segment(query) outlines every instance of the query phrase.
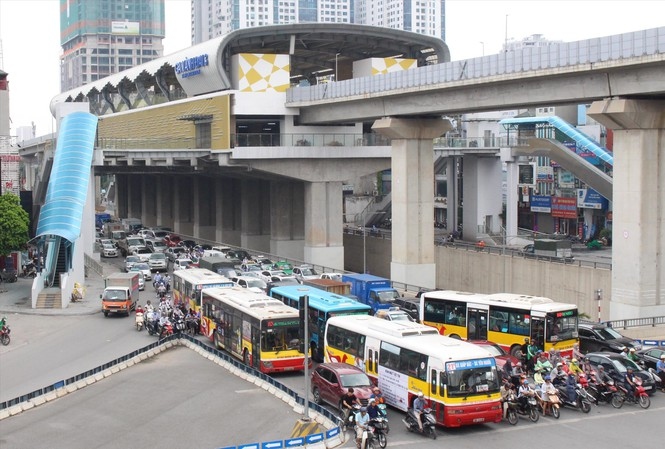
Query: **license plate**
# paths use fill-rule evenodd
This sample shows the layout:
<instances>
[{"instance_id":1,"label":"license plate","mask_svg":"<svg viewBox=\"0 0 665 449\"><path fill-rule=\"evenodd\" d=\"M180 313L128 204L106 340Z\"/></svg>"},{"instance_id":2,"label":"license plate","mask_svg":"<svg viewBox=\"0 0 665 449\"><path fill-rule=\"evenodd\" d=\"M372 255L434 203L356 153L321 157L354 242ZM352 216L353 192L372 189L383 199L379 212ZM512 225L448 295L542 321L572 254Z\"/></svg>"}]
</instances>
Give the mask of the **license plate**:
<instances>
[{"instance_id":1,"label":"license plate","mask_svg":"<svg viewBox=\"0 0 665 449\"><path fill-rule=\"evenodd\" d=\"M477 423L483 422L486 420L483 418L476 418L472 420L474 421L472 422Z\"/></svg>"},{"instance_id":2,"label":"license plate","mask_svg":"<svg viewBox=\"0 0 665 449\"><path fill-rule=\"evenodd\" d=\"M651 390L652 388L652 386L645 386L644 389L647 390Z\"/></svg>"}]
</instances>

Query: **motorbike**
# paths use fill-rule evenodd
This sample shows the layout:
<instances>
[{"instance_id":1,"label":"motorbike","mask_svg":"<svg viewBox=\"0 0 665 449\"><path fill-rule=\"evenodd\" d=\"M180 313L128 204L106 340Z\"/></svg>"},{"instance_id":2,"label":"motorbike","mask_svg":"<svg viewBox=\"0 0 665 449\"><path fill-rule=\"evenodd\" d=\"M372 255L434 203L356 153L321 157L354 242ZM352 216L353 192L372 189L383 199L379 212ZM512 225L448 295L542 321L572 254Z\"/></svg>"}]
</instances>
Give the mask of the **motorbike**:
<instances>
[{"instance_id":1,"label":"motorbike","mask_svg":"<svg viewBox=\"0 0 665 449\"><path fill-rule=\"evenodd\" d=\"M577 397L574 401L568 396L567 389L565 385L556 387L561 405L581 410L584 413L588 413L591 409L590 401L587 393L578 382L575 387L575 392Z\"/></svg>"},{"instance_id":2,"label":"motorbike","mask_svg":"<svg viewBox=\"0 0 665 449\"><path fill-rule=\"evenodd\" d=\"M650 406L650 399L647 392L642 385L642 379L636 376L634 381L635 385L633 394L631 394L625 386L621 384L618 385L619 392L621 396L623 402L627 402L635 404L639 404L643 409L648 409Z\"/></svg>"},{"instance_id":3,"label":"motorbike","mask_svg":"<svg viewBox=\"0 0 665 449\"><path fill-rule=\"evenodd\" d=\"M378 442L376 435L376 429L371 422L367 426L368 428L363 431L360 446L361 449L376 449Z\"/></svg>"},{"instance_id":4,"label":"motorbike","mask_svg":"<svg viewBox=\"0 0 665 449\"><path fill-rule=\"evenodd\" d=\"M142 312L136 312L135 320L135 324L137 329L139 332L143 330L145 323L144 317L144 313Z\"/></svg>"},{"instance_id":5,"label":"motorbike","mask_svg":"<svg viewBox=\"0 0 665 449\"><path fill-rule=\"evenodd\" d=\"M608 380L606 383L601 385L592 378L585 390L590 401L597 405L601 403L609 403L615 408L621 408L623 404L623 401L619 392L613 380Z\"/></svg>"},{"instance_id":6,"label":"motorbike","mask_svg":"<svg viewBox=\"0 0 665 449\"><path fill-rule=\"evenodd\" d=\"M0 333L0 341L3 345L8 346L11 340L10 336L11 330L10 328L6 323L4 327Z\"/></svg>"},{"instance_id":7,"label":"motorbike","mask_svg":"<svg viewBox=\"0 0 665 449\"><path fill-rule=\"evenodd\" d=\"M376 439L380 448L384 449L387 445L387 434L389 431L388 422L387 418L382 416L378 416L375 418L370 419L370 426L372 427L374 436Z\"/></svg>"},{"instance_id":8,"label":"motorbike","mask_svg":"<svg viewBox=\"0 0 665 449\"><path fill-rule=\"evenodd\" d=\"M195 335L199 333L200 325L200 321L197 317L193 316L187 316L185 319L185 323L187 332L191 335Z\"/></svg>"},{"instance_id":9,"label":"motorbike","mask_svg":"<svg viewBox=\"0 0 665 449\"><path fill-rule=\"evenodd\" d=\"M655 369L650 367L646 370L648 371L655 382L656 387L654 388L661 390L665 392L665 385Z\"/></svg>"},{"instance_id":10,"label":"motorbike","mask_svg":"<svg viewBox=\"0 0 665 449\"><path fill-rule=\"evenodd\" d=\"M18 275L16 271L8 271L4 268L0 273L0 277L4 283L5 282L12 283L17 282L18 278Z\"/></svg>"},{"instance_id":11,"label":"motorbike","mask_svg":"<svg viewBox=\"0 0 665 449\"><path fill-rule=\"evenodd\" d=\"M437 439L437 434L435 429L436 423L435 417L433 416L431 408L425 408L421 415L423 430L419 430L418 422L414 412L413 408L409 408L405 417L402 421L406 425L408 432L421 433L428 436L433 439Z\"/></svg>"},{"instance_id":12,"label":"motorbike","mask_svg":"<svg viewBox=\"0 0 665 449\"><path fill-rule=\"evenodd\" d=\"M149 310L146 315L146 319L144 323L149 335L154 335L159 334L159 323L156 316L155 312Z\"/></svg>"},{"instance_id":13,"label":"motorbike","mask_svg":"<svg viewBox=\"0 0 665 449\"><path fill-rule=\"evenodd\" d=\"M159 333L159 338L160 340L169 336L173 335L174 331L173 327L170 321L166 321L161 327Z\"/></svg>"},{"instance_id":14,"label":"motorbike","mask_svg":"<svg viewBox=\"0 0 665 449\"><path fill-rule=\"evenodd\" d=\"M37 274L37 270L35 265L32 263L28 263L30 264L23 265L21 274L20 276L24 278L35 278Z\"/></svg>"},{"instance_id":15,"label":"motorbike","mask_svg":"<svg viewBox=\"0 0 665 449\"><path fill-rule=\"evenodd\" d=\"M357 404L354 404L353 408L346 418L344 410L341 410L339 417L340 425L343 429L353 429L355 426L355 417L356 413L360 411L361 406Z\"/></svg>"},{"instance_id":16,"label":"motorbike","mask_svg":"<svg viewBox=\"0 0 665 449\"><path fill-rule=\"evenodd\" d=\"M527 397L526 404L524 404L518 397L508 401L507 420L512 425L516 425L518 421L518 416L526 416L534 423L539 420L538 405L535 395Z\"/></svg>"},{"instance_id":17,"label":"motorbike","mask_svg":"<svg viewBox=\"0 0 665 449\"><path fill-rule=\"evenodd\" d=\"M173 332L179 334L184 333L186 329L186 326L184 318L180 317L178 317L174 319L172 324L173 328Z\"/></svg>"}]
</instances>

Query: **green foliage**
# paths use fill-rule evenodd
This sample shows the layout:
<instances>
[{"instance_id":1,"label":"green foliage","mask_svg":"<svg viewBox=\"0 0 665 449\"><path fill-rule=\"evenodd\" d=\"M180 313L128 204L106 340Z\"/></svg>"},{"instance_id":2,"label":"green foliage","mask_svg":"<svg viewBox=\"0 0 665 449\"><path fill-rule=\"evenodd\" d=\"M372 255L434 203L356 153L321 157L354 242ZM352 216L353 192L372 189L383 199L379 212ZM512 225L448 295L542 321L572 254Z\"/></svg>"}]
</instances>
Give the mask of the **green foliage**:
<instances>
[{"instance_id":1,"label":"green foliage","mask_svg":"<svg viewBox=\"0 0 665 449\"><path fill-rule=\"evenodd\" d=\"M599 234L599 238L611 238L612 234L611 230L607 228L604 228L600 230Z\"/></svg>"},{"instance_id":2,"label":"green foliage","mask_svg":"<svg viewBox=\"0 0 665 449\"><path fill-rule=\"evenodd\" d=\"M24 248L28 240L28 233L29 217L27 212L21 207L19 197L9 192L0 196L0 255L5 256L16 250Z\"/></svg>"}]
</instances>

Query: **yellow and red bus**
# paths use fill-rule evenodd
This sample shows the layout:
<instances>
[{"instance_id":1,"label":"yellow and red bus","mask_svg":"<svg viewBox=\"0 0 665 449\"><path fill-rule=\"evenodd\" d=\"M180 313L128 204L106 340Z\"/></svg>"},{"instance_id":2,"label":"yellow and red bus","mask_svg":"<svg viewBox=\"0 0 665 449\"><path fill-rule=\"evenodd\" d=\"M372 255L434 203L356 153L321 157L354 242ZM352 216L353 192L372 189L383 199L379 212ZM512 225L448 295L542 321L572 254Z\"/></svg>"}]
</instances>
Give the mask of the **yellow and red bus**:
<instances>
[{"instance_id":1,"label":"yellow and red bus","mask_svg":"<svg viewBox=\"0 0 665 449\"><path fill-rule=\"evenodd\" d=\"M408 321L391 321L365 315L350 315L330 318L327 323L325 337L325 362L342 362L360 367L379 385L388 404L403 411L412 406L413 399L421 391L429 403L438 424L448 427L454 427L491 422L500 422L502 418L500 399L500 378L494 357L483 348L467 342L440 335L435 328Z\"/></svg>"},{"instance_id":2,"label":"yellow and red bus","mask_svg":"<svg viewBox=\"0 0 665 449\"><path fill-rule=\"evenodd\" d=\"M572 357L573 344L578 343L578 310L576 305L556 302L549 298L507 293L485 294L451 291L434 291L425 293L421 297L420 318L422 323L437 328L442 335L471 340L488 340L498 344L515 356L519 356L521 346L527 338L533 341L540 350L547 351L554 349L559 350L562 355Z\"/></svg>"},{"instance_id":3,"label":"yellow and red bus","mask_svg":"<svg viewBox=\"0 0 665 449\"><path fill-rule=\"evenodd\" d=\"M304 370L305 355L300 351L299 329L300 325L299 311L284 304L280 301L261 293L257 293L241 287L204 288L201 299L201 329L203 334L213 341L216 348L225 350L246 364L264 373Z\"/></svg>"},{"instance_id":4,"label":"yellow and red bus","mask_svg":"<svg viewBox=\"0 0 665 449\"><path fill-rule=\"evenodd\" d=\"M192 268L190 269L178 270L173 273L173 282L172 289L174 297L174 304L184 304L189 309L191 309L198 313L201 307L201 293L203 289L218 287L231 287L235 285L231 280L224 276L216 273L204 268Z\"/></svg>"}]
</instances>

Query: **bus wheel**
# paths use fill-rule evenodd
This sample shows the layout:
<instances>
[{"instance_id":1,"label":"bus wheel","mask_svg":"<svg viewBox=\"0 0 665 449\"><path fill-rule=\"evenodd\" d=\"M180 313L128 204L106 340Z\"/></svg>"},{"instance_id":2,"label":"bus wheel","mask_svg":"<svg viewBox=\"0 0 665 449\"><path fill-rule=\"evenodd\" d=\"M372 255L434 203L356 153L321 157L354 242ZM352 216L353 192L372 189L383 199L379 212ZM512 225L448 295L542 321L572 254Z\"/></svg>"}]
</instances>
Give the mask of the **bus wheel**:
<instances>
[{"instance_id":1,"label":"bus wheel","mask_svg":"<svg viewBox=\"0 0 665 449\"><path fill-rule=\"evenodd\" d=\"M214 346L216 349L220 349L219 341L219 337L217 332L214 332L213 341L214 339Z\"/></svg>"},{"instance_id":2,"label":"bus wheel","mask_svg":"<svg viewBox=\"0 0 665 449\"><path fill-rule=\"evenodd\" d=\"M513 345L510 350L510 355L519 359L521 358L521 346L519 345Z\"/></svg>"},{"instance_id":3,"label":"bus wheel","mask_svg":"<svg viewBox=\"0 0 665 449\"><path fill-rule=\"evenodd\" d=\"M460 336L456 334L452 334L451 336L450 334L450 338L457 339L457 340L461 340L461 337Z\"/></svg>"}]
</instances>

